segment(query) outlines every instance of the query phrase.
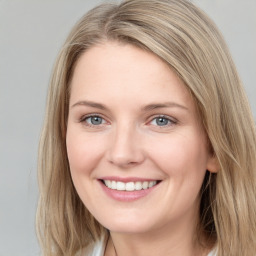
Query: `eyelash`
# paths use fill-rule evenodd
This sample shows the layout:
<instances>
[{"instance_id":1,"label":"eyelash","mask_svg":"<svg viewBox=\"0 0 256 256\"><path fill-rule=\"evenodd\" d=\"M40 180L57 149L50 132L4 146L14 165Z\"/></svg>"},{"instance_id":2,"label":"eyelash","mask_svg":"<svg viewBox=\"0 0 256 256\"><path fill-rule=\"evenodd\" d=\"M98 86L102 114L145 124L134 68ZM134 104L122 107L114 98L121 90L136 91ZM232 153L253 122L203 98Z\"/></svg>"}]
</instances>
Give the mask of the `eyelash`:
<instances>
[{"instance_id":1,"label":"eyelash","mask_svg":"<svg viewBox=\"0 0 256 256\"><path fill-rule=\"evenodd\" d=\"M102 124L96 125L91 124L86 121L88 119L94 117L96 117L100 118L105 121L106 124L107 122L103 116L99 114L94 113L96 114L85 115L87 116L82 116L80 120L78 121L85 124L84 125L89 127L98 128L102 126Z\"/></svg>"},{"instance_id":2,"label":"eyelash","mask_svg":"<svg viewBox=\"0 0 256 256\"><path fill-rule=\"evenodd\" d=\"M162 118L163 119L167 120L168 124L162 126L160 125L154 125L162 129L165 128L169 128L169 127L177 124L177 120L173 119L175 118L170 118L169 116L163 115L156 115L158 116L154 116L149 123L152 123L154 120Z\"/></svg>"},{"instance_id":3,"label":"eyelash","mask_svg":"<svg viewBox=\"0 0 256 256\"><path fill-rule=\"evenodd\" d=\"M102 115L98 114L94 113L96 114L85 115L87 116L82 116L79 121L80 122L85 124L86 126L95 128L99 128L106 123L108 123ZM161 129L169 127L177 124L178 123L177 120L174 119L169 117L170 116L162 115L157 115L150 119L150 121L146 123L149 124L153 122L154 120L162 118L163 119L167 120L168 124L162 126L160 125L153 125L160 128ZM97 125L88 123L86 120L93 117L97 117L103 119L105 123Z\"/></svg>"}]
</instances>

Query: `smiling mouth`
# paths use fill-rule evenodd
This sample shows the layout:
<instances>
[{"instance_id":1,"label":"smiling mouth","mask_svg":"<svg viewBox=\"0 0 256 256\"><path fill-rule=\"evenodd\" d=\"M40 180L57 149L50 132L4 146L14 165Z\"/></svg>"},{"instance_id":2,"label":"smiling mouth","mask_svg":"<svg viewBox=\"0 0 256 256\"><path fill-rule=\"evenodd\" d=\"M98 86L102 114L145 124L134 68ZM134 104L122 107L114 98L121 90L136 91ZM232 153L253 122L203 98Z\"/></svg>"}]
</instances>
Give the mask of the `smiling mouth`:
<instances>
[{"instance_id":1,"label":"smiling mouth","mask_svg":"<svg viewBox=\"0 0 256 256\"><path fill-rule=\"evenodd\" d=\"M125 182L110 180L101 180L103 184L107 187L112 190L125 191L135 191L146 190L157 185L160 181L157 180L153 181L141 181L129 182Z\"/></svg>"}]
</instances>

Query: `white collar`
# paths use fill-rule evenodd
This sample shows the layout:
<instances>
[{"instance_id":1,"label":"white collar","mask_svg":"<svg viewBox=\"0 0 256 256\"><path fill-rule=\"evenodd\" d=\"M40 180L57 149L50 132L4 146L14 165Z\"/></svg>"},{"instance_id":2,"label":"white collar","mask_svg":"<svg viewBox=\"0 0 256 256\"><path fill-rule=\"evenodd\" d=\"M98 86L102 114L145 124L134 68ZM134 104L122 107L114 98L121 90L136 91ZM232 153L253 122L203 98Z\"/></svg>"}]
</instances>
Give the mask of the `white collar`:
<instances>
[{"instance_id":1,"label":"white collar","mask_svg":"<svg viewBox=\"0 0 256 256\"><path fill-rule=\"evenodd\" d=\"M86 256L90 255L91 256L104 256L104 254L106 246L108 239L108 237L107 236L103 236L101 239L91 244L84 250L82 255ZM217 251L215 247L207 256L217 256Z\"/></svg>"}]
</instances>

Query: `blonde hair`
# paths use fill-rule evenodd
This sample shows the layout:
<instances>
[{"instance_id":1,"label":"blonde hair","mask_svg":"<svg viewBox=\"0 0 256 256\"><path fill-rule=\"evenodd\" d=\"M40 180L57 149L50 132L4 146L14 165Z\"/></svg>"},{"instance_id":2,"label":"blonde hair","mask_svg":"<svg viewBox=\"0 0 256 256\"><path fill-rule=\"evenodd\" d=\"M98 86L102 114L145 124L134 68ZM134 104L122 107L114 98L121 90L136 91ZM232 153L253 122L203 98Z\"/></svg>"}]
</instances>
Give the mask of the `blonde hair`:
<instances>
[{"instance_id":1,"label":"blonde hair","mask_svg":"<svg viewBox=\"0 0 256 256\"><path fill-rule=\"evenodd\" d=\"M38 171L40 194L37 216L37 228L44 255L50 256L73 255L91 242L99 238L106 230L94 219L80 200L72 183L67 156L65 140L68 111L70 87L70 81L77 61L83 52L95 45L110 40L131 44L154 53L166 62L184 82L194 98L202 119L212 152L216 157L220 167L217 174L207 173L201 190L200 225L199 233L203 234L217 245L218 256L231 255L255 256L256 248L256 138L255 126L248 102L236 70L224 40L211 20L201 11L188 1L182 0L128 0L117 4L102 4L87 13L74 27L61 50L54 69L49 90L45 121L40 142Z\"/></svg>"}]
</instances>

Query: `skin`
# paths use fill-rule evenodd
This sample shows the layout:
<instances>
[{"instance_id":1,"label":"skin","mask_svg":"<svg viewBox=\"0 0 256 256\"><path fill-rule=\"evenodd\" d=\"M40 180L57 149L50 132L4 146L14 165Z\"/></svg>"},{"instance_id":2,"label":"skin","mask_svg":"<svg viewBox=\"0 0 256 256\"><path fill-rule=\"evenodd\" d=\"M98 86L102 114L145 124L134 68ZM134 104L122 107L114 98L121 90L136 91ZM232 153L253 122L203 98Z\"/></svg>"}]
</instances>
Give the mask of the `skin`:
<instances>
[{"instance_id":1,"label":"skin","mask_svg":"<svg viewBox=\"0 0 256 256\"><path fill-rule=\"evenodd\" d=\"M133 255L139 256L146 255L180 255L184 256L206 255L195 241L195 230L198 222L199 202L199 192L207 169L215 173L217 169L216 161L209 152L207 147L206 138L194 101L183 83L164 62L154 55L131 45L114 42L105 42L91 48L81 56L75 69L71 84L70 104L66 138L67 150L73 182L80 197L87 208L103 226L110 230L111 236L105 254L109 256L116 254L120 256ZM108 196L103 190L99 178L107 176L124 177L135 177L162 181L147 195L137 200L128 202L118 201ZM101 116L102 122L96 125L92 124L92 120L88 115ZM164 125L159 125L159 116L165 116ZM144 107L153 104L157 104L152 107Z\"/></svg>"}]
</instances>

